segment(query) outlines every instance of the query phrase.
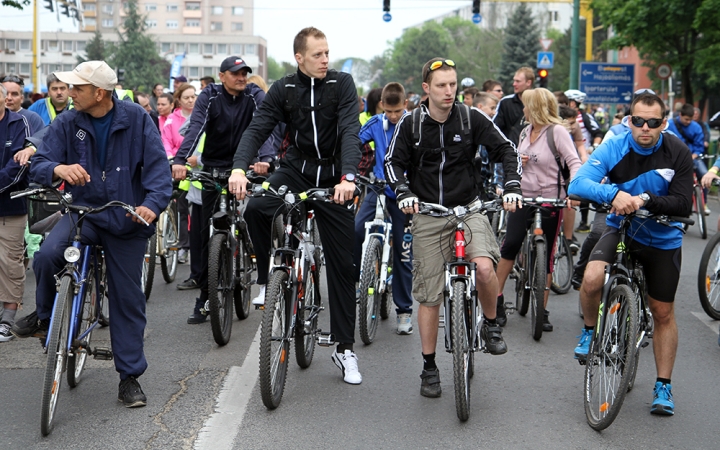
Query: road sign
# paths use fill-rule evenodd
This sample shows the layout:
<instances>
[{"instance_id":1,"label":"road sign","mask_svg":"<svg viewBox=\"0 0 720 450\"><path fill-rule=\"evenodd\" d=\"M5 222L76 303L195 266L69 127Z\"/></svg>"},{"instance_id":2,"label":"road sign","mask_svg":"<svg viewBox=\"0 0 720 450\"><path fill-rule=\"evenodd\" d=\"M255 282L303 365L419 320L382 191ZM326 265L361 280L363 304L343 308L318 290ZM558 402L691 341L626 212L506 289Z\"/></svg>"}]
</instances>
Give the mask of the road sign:
<instances>
[{"instance_id":1,"label":"road sign","mask_svg":"<svg viewBox=\"0 0 720 450\"><path fill-rule=\"evenodd\" d=\"M663 64L658 65L656 69L656 73L660 79L665 80L667 80L672 74L672 69L670 65L666 63L661 63Z\"/></svg>"},{"instance_id":2,"label":"road sign","mask_svg":"<svg viewBox=\"0 0 720 450\"><path fill-rule=\"evenodd\" d=\"M537 57L537 68L539 69L543 68L546 69L552 69L554 65L554 52L538 52Z\"/></svg>"},{"instance_id":3,"label":"road sign","mask_svg":"<svg viewBox=\"0 0 720 450\"><path fill-rule=\"evenodd\" d=\"M587 94L586 103L630 103L632 99L632 94L634 90L634 80L635 66L631 64L593 63L580 63L580 90Z\"/></svg>"},{"instance_id":4,"label":"road sign","mask_svg":"<svg viewBox=\"0 0 720 450\"><path fill-rule=\"evenodd\" d=\"M553 39L543 38L541 38L540 41L542 47L544 51L548 51L553 42Z\"/></svg>"}]
</instances>

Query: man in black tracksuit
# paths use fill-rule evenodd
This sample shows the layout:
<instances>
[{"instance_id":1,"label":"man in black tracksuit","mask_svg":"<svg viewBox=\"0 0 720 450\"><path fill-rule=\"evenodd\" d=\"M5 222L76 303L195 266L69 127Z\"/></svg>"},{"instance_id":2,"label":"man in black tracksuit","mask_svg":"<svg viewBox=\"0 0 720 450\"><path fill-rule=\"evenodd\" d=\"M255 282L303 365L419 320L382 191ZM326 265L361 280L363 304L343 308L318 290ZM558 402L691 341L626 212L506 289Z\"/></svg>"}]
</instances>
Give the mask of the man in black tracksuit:
<instances>
[{"instance_id":1,"label":"man in black tracksuit","mask_svg":"<svg viewBox=\"0 0 720 450\"><path fill-rule=\"evenodd\" d=\"M514 93L504 97L498 102L496 115L493 117L493 121L504 135L517 146L518 144L520 133L527 124L524 119L523 106L521 98L524 91L532 88L535 77L533 69L529 67L521 67L516 72L513 79L513 85Z\"/></svg>"},{"instance_id":2,"label":"man in black tracksuit","mask_svg":"<svg viewBox=\"0 0 720 450\"><path fill-rule=\"evenodd\" d=\"M184 139L173 161L173 179L182 180L187 176L186 163L197 147L204 132L206 137L202 158L204 171L211 172L215 169L226 171L232 168L235 149L255 114L265 97L265 92L255 84L247 83L247 77L251 69L240 57L230 56L223 61L220 68L221 84L210 84L201 92L196 101ZM192 214L191 227L198 226L201 230L201 255L192 255L192 258L200 257L201 262L200 297L196 300L193 313L188 319L189 324L203 323L207 317L203 307L208 298L208 271L209 221L215 211L219 192L203 190L201 215ZM258 147L260 155L275 156L275 151L270 142ZM269 164L265 163L263 170L255 170L260 174L267 171Z\"/></svg>"},{"instance_id":3,"label":"man in black tracksuit","mask_svg":"<svg viewBox=\"0 0 720 450\"><path fill-rule=\"evenodd\" d=\"M298 193L312 187L335 187L334 203L313 202L328 269L327 275L331 330L338 345L331 358L343 373L344 381L350 384L360 384L362 380L353 348L356 312L353 263L354 225L353 213L344 203L352 198L355 188L354 180L360 158L359 123L357 115L357 92L351 75L327 69L329 52L325 35L315 28L305 28L295 37L294 50L299 71L278 81L272 85L262 106L241 140L236 153L229 188L240 198L244 198L247 181L245 173L256 150L265 140L280 121L287 124L285 141L287 150L281 166L267 181L275 188L285 185L292 192ZM258 267L258 285L267 284L272 219L278 209L282 207L282 200L270 197L250 199L245 216L256 252Z\"/></svg>"}]
</instances>

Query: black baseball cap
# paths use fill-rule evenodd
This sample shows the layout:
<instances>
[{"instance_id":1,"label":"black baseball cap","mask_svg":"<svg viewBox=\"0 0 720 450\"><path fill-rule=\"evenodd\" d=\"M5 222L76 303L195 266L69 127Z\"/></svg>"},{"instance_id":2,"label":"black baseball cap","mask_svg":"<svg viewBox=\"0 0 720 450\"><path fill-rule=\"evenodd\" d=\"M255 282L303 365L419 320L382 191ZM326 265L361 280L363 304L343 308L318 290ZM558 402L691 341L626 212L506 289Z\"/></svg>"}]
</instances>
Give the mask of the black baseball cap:
<instances>
[{"instance_id":1,"label":"black baseball cap","mask_svg":"<svg viewBox=\"0 0 720 450\"><path fill-rule=\"evenodd\" d=\"M171 78L175 80L176 80L180 82L187 82L187 78L185 76L181 75L180 76L174 77Z\"/></svg>"},{"instance_id":2,"label":"black baseball cap","mask_svg":"<svg viewBox=\"0 0 720 450\"><path fill-rule=\"evenodd\" d=\"M223 61L220 67L220 72L230 71L235 72L244 68L247 68L248 72L252 73L252 70L246 63L242 58L234 56L230 56Z\"/></svg>"}]
</instances>

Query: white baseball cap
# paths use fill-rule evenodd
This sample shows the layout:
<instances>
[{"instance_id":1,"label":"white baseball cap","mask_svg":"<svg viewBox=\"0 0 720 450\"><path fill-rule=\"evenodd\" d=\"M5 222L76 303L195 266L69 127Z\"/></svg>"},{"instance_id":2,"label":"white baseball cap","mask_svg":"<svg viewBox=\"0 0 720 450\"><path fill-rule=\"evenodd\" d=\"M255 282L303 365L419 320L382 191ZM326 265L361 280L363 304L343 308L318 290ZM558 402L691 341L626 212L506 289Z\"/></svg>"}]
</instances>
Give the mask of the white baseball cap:
<instances>
[{"instance_id":1,"label":"white baseball cap","mask_svg":"<svg viewBox=\"0 0 720 450\"><path fill-rule=\"evenodd\" d=\"M61 81L70 85L86 85L90 84L99 88L106 90L114 90L118 81L115 72L103 61L87 61L78 65L74 70L67 72L55 72L54 75Z\"/></svg>"}]
</instances>

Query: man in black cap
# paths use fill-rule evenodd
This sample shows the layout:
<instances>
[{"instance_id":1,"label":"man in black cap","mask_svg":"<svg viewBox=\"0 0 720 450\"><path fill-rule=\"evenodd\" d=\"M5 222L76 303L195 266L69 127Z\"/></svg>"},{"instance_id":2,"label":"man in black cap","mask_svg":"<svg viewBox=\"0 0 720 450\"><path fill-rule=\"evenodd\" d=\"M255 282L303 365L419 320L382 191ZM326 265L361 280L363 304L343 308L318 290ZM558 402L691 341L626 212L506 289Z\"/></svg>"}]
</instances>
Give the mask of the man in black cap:
<instances>
[{"instance_id":1,"label":"man in black cap","mask_svg":"<svg viewBox=\"0 0 720 450\"><path fill-rule=\"evenodd\" d=\"M265 97L265 92L257 85L247 82L248 75L252 70L241 57L230 56L221 63L219 76L221 83L207 85L197 98L184 139L173 161L173 178L177 180L185 179L187 171L186 166L188 156L192 156L200 141L202 134L206 135L202 159L205 172L211 172L215 169L226 172L232 169L235 151L242 136ZM188 319L189 324L203 323L207 319L204 306L208 296L208 254L209 232L207 228L215 208L218 192L202 190L201 237L201 276L198 283L201 289L200 297L196 299L193 313ZM275 148L267 141L258 152L260 160L254 167L258 173L266 173L275 156ZM194 280L187 280L189 284Z\"/></svg>"},{"instance_id":2,"label":"man in black cap","mask_svg":"<svg viewBox=\"0 0 720 450\"><path fill-rule=\"evenodd\" d=\"M180 75L176 77L171 77L173 81L173 92L175 92L180 85L188 82L187 78L184 76Z\"/></svg>"}]
</instances>

